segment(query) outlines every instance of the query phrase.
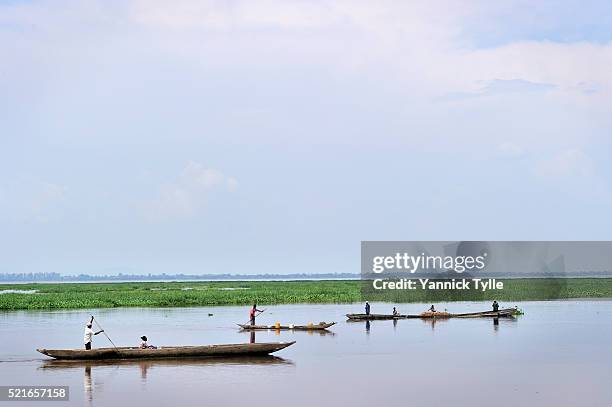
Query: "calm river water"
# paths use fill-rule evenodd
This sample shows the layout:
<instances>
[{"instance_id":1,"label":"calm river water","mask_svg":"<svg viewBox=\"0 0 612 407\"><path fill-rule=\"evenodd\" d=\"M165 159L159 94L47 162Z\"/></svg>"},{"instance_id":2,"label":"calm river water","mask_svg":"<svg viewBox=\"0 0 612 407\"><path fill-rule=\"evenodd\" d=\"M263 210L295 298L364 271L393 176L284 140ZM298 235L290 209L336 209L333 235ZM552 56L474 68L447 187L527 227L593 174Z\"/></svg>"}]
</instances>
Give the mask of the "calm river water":
<instances>
[{"instance_id":1,"label":"calm river water","mask_svg":"<svg viewBox=\"0 0 612 407\"><path fill-rule=\"evenodd\" d=\"M82 348L83 325L92 311L18 312L0 313L0 385L70 385L70 402L38 402L33 405L110 406L273 406L277 405L402 406L612 406L612 301L601 301L561 301L502 304L502 307L518 305L526 314L514 320L468 319L440 321L404 320L399 321L345 322L345 313L362 311L362 304L324 305L290 305L268 306L258 323L299 323L337 321L330 334L299 332L257 332L256 342L297 341L295 345L277 353L275 358L129 362L117 363L52 363L36 352L36 348ZM239 332L235 324L248 320L248 307L204 307L167 309L106 309L93 312L116 345L137 346L141 335L146 334L153 345L185 345L250 342L250 333ZM453 312L468 312L489 309L489 303L436 304ZM398 307L401 313L420 313L430 304L403 304ZM389 313L393 305L372 303L372 313ZM110 346L103 334L94 338L94 347ZM11 403L0 401L0 407Z\"/></svg>"}]
</instances>

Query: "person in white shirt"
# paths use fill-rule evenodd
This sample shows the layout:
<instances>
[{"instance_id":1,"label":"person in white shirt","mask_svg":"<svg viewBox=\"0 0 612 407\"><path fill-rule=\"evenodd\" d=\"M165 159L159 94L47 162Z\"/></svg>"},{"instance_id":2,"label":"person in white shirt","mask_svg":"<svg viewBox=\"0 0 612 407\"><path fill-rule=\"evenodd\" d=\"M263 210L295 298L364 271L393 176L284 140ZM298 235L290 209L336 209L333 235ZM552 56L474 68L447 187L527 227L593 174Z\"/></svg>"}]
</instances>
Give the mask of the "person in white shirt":
<instances>
[{"instance_id":1,"label":"person in white shirt","mask_svg":"<svg viewBox=\"0 0 612 407\"><path fill-rule=\"evenodd\" d=\"M91 316L91 320L87 323L84 333L84 339L85 349L87 350L91 350L92 337L101 333L105 330L101 330L97 332L93 332L92 325L94 318L95 317Z\"/></svg>"},{"instance_id":2,"label":"person in white shirt","mask_svg":"<svg viewBox=\"0 0 612 407\"><path fill-rule=\"evenodd\" d=\"M141 348L139 349L157 349L157 347L152 345L148 345L147 340L148 340L146 336L142 335L141 338L142 341L139 347Z\"/></svg>"}]
</instances>

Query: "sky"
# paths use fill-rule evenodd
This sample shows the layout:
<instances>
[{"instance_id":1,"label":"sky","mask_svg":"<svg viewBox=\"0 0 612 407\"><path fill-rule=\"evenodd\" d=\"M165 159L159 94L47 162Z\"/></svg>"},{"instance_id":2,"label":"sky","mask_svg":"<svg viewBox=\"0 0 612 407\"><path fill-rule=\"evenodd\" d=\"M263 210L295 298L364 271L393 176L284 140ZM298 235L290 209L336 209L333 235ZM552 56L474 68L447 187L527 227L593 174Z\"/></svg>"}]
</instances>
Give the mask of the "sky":
<instances>
[{"instance_id":1,"label":"sky","mask_svg":"<svg viewBox=\"0 0 612 407\"><path fill-rule=\"evenodd\" d=\"M605 1L326 1L62 0L44 1L0 0L0 273L58 272L63 274L358 273L361 240L612 240L612 163L612 3Z\"/></svg>"}]
</instances>

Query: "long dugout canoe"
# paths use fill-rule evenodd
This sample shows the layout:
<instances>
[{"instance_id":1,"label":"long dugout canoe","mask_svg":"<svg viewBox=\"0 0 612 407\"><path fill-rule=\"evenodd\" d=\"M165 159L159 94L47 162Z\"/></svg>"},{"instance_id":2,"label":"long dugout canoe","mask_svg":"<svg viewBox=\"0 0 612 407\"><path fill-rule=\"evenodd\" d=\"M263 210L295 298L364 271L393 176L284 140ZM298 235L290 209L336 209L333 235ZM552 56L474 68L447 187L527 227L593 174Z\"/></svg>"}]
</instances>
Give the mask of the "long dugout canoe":
<instances>
[{"instance_id":1,"label":"long dugout canoe","mask_svg":"<svg viewBox=\"0 0 612 407\"><path fill-rule=\"evenodd\" d=\"M313 330L325 330L336 324L332 322L330 323L323 323L308 325L282 325L278 326L272 325L259 325L241 324L237 324L241 329L246 330L304 330L308 331Z\"/></svg>"},{"instance_id":2,"label":"long dugout canoe","mask_svg":"<svg viewBox=\"0 0 612 407\"><path fill-rule=\"evenodd\" d=\"M354 321L363 320L388 320L405 319L410 317L407 315L380 314L346 314L347 318Z\"/></svg>"},{"instance_id":3,"label":"long dugout canoe","mask_svg":"<svg viewBox=\"0 0 612 407\"><path fill-rule=\"evenodd\" d=\"M494 318L501 317L511 317L519 314L519 310L516 308L509 308L496 311L489 311L470 313L455 314L451 314L452 317L459 318L467 318L490 317Z\"/></svg>"},{"instance_id":4,"label":"long dugout canoe","mask_svg":"<svg viewBox=\"0 0 612 407\"><path fill-rule=\"evenodd\" d=\"M283 349L294 344L295 340L291 342L265 343L241 344L231 344L196 346L179 346L161 347L157 349L141 349L137 347L100 348L91 350L77 349L37 349L37 351L43 354L59 360L94 360L117 359L151 359L174 358L215 357L240 356L257 356L266 355Z\"/></svg>"},{"instance_id":5,"label":"long dugout canoe","mask_svg":"<svg viewBox=\"0 0 612 407\"><path fill-rule=\"evenodd\" d=\"M486 311L470 313L461 313L455 314L444 312L428 312L428 311L418 315L402 315L382 314L346 314L347 318L352 321L369 320L385 320L408 319L418 319L447 318L488 318L511 317L520 313L516 308L509 308L496 311Z\"/></svg>"}]
</instances>

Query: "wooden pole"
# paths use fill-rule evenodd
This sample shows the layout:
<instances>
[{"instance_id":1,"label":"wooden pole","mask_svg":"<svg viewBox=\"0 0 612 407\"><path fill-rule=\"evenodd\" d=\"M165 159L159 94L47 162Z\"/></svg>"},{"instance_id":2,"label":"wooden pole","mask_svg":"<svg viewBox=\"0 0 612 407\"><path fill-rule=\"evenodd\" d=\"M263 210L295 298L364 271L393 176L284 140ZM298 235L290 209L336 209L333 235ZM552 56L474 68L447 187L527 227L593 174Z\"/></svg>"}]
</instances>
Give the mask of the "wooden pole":
<instances>
[{"instance_id":1,"label":"wooden pole","mask_svg":"<svg viewBox=\"0 0 612 407\"><path fill-rule=\"evenodd\" d=\"M97 320L94 319L94 321L100 330L103 331L104 334L111 343L115 349L117 349L116 345L114 343L111 339L107 334L105 331L97 321Z\"/></svg>"},{"instance_id":2,"label":"wooden pole","mask_svg":"<svg viewBox=\"0 0 612 407\"><path fill-rule=\"evenodd\" d=\"M265 312L265 309L261 311L254 316L257 317L260 315L264 312ZM246 323L242 324L245 325L249 324L251 320L249 319Z\"/></svg>"}]
</instances>

